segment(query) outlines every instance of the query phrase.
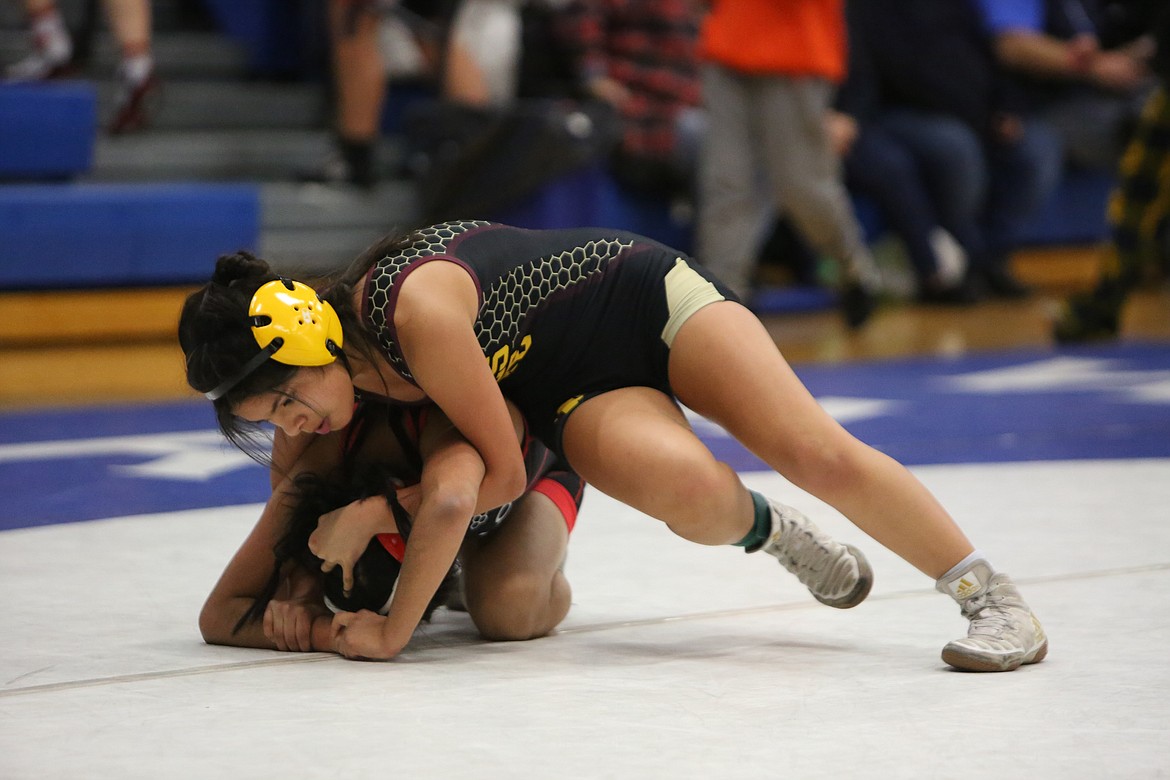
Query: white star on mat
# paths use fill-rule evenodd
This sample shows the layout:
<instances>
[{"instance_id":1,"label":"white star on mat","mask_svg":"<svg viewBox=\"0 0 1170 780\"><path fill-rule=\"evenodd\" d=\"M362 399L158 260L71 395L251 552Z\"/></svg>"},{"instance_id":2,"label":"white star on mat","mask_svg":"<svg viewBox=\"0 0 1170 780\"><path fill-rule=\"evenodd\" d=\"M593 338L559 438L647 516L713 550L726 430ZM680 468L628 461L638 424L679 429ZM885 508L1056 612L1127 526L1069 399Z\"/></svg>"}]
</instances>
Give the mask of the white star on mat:
<instances>
[{"instance_id":1,"label":"white star on mat","mask_svg":"<svg viewBox=\"0 0 1170 780\"><path fill-rule=\"evenodd\" d=\"M232 471L258 465L247 454L226 443L217 431L197 431L40 442L0 445L0 463L9 462L113 456L138 456L151 459L139 464L110 466L111 471L135 477L172 479L190 481L205 481Z\"/></svg>"},{"instance_id":2,"label":"white star on mat","mask_svg":"<svg viewBox=\"0 0 1170 780\"><path fill-rule=\"evenodd\" d=\"M938 378L937 382L947 391L990 395L1008 393L1075 391L1095 392L1116 391L1131 400L1153 403L1170 403L1170 370L1134 370L1125 368L1121 361L1095 358L1058 357L1019 365Z\"/></svg>"},{"instance_id":3,"label":"white star on mat","mask_svg":"<svg viewBox=\"0 0 1170 780\"><path fill-rule=\"evenodd\" d=\"M860 420L890 415L896 413L905 406L905 402L883 399L827 396L817 398L818 403L839 423L846 424ZM684 409L689 423L696 432L709 436L732 437L721 426L696 414L692 410Z\"/></svg>"}]
</instances>

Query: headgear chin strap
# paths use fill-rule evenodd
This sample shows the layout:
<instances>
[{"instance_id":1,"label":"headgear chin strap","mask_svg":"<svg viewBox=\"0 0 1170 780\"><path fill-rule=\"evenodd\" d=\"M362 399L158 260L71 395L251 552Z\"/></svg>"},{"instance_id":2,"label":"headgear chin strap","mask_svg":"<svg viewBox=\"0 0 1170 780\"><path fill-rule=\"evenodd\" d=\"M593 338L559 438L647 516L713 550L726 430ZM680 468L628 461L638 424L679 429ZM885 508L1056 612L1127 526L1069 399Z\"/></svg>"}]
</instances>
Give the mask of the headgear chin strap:
<instances>
[{"instance_id":1,"label":"headgear chin strap","mask_svg":"<svg viewBox=\"0 0 1170 780\"><path fill-rule=\"evenodd\" d=\"M333 362L343 344L343 334L340 320L331 305L319 297L315 290L300 282L281 278L262 285L253 295L249 308L249 319L254 337L261 348L238 372L205 395L211 401L219 399L269 359L291 366L322 366Z\"/></svg>"}]
</instances>

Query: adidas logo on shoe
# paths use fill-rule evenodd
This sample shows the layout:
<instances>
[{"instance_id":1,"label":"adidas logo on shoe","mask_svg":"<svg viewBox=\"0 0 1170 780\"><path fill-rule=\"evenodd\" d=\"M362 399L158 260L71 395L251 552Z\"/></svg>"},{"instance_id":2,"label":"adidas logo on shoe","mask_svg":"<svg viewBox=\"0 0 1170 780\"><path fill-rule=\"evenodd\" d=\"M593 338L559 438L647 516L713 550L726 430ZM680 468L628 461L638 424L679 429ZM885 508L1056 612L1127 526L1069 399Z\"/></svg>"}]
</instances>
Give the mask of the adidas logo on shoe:
<instances>
[{"instance_id":1,"label":"adidas logo on shoe","mask_svg":"<svg viewBox=\"0 0 1170 780\"><path fill-rule=\"evenodd\" d=\"M968 599L978 593L983 586L983 584L975 574L974 572L970 572L965 575L952 582L948 583L948 587L953 597L960 601Z\"/></svg>"}]
</instances>

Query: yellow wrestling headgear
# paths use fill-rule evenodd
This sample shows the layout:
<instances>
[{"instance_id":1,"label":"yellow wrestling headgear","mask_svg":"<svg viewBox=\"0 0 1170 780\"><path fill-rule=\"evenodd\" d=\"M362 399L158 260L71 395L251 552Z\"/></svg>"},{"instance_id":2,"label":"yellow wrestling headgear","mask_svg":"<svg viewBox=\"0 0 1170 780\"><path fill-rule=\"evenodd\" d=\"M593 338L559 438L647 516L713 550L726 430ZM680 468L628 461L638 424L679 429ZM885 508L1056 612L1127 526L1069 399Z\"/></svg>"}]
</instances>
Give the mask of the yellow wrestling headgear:
<instances>
[{"instance_id":1,"label":"yellow wrestling headgear","mask_svg":"<svg viewBox=\"0 0 1170 780\"><path fill-rule=\"evenodd\" d=\"M322 300L312 287L283 277L264 284L257 289L249 305L249 323L261 351L250 359L239 371L205 395L210 401L218 400L270 358L285 365L306 367L327 365L335 360L343 344L343 333L340 319L330 304Z\"/></svg>"},{"instance_id":2,"label":"yellow wrestling headgear","mask_svg":"<svg viewBox=\"0 0 1170 780\"><path fill-rule=\"evenodd\" d=\"M249 309L253 334L262 350L268 348L278 339L283 340L269 356L278 362L295 366L319 366L328 364L336 360L336 352L344 343L341 323L331 305L320 298L316 291L303 283L282 278L262 285L253 296Z\"/></svg>"}]
</instances>

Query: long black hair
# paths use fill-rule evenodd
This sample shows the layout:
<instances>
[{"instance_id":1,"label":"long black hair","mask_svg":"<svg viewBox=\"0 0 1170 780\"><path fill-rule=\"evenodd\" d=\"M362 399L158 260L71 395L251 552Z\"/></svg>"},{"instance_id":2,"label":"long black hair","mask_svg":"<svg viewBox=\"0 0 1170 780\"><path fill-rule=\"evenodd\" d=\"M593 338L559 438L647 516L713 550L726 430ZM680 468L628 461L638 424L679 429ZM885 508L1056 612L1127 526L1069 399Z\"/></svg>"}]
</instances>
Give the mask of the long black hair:
<instances>
[{"instance_id":1,"label":"long black hair","mask_svg":"<svg viewBox=\"0 0 1170 780\"><path fill-rule=\"evenodd\" d=\"M410 516L396 499L395 491L401 484L384 464L374 463L353 470L339 479L329 479L313 473L300 474L295 480L294 505L285 531L274 547L275 564L270 578L247 612L242 616L233 629L233 634L249 623L260 620L291 566L319 575L322 561L309 551L308 542L321 516L356 501L382 495L393 513L399 534L408 542L411 528ZM389 602L401 565L375 537L353 567L353 590L345 592L341 567L336 567L323 575L322 593L336 608L352 611L366 609L377 612ZM433 611L447 600L455 581L454 567L445 578L424 613L424 619L429 619Z\"/></svg>"}]
</instances>

